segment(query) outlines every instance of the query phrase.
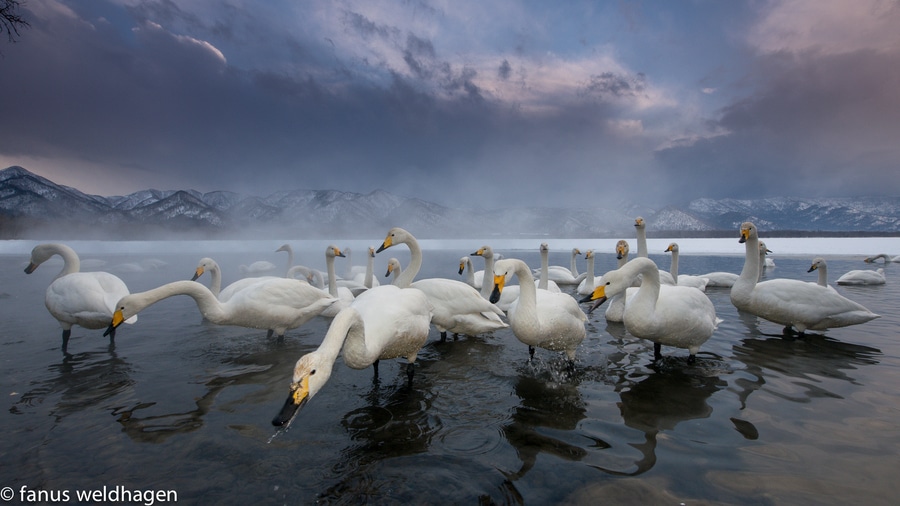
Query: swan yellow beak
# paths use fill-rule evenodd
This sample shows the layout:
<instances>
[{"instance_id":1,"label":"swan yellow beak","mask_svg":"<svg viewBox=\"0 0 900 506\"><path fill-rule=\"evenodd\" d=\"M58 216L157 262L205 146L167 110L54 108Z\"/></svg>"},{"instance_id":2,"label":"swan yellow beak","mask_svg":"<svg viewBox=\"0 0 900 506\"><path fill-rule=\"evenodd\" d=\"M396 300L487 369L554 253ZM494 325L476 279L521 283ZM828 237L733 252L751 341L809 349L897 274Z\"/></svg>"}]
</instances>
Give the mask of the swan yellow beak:
<instances>
[{"instance_id":1,"label":"swan yellow beak","mask_svg":"<svg viewBox=\"0 0 900 506\"><path fill-rule=\"evenodd\" d=\"M204 274L205 270L203 266L198 266L195 271L195 273L193 277L192 276L192 281L196 281L199 278Z\"/></svg>"},{"instance_id":2,"label":"swan yellow beak","mask_svg":"<svg viewBox=\"0 0 900 506\"><path fill-rule=\"evenodd\" d=\"M472 256L481 256L483 255L485 251L484 248L480 248L475 252L469 255Z\"/></svg>"},{"instance_id":3,"label":"swan yellow beak","mask_svg":"<svg viewBox=\"0 0 900 506\"><path fill-rule=\"evenodd\" d=\"M617 255L617 259L622 259L624 255L624 247L620 245L619 244L616 248Z\"/></svg>"},{"instance_id":4,"label":"swan yellow beak","mask_svg":"<svg viewBox=\"0 0 900 506\"><path fill-rule=\"evenodd\" d=\"M387 267L387 271L386 272L385 277L388 277L393 271L394 270L393 265L389 264Z\"/></svg>"},{"instance_id":5,"label":"swan yellow beak","mask_svg":"<svg viewBox=\"0 0 900 506\"><path fill-rule=\"evenodd\" d=\"M578 302L589 302L597 300L600 300L597 305L601 304L607 300L605 293L605 285L600 285L594 289L591 295L586 296Z\"/></svg>"},{"instance_id":6,"label":"swan yellow beak","mask_svg":"<svg viewBox=\"0 0 900 506\"><path fill-rule=\"evenodd\" d=\"M817 264L812 264L810 268L809 268L807 272L812 272L818 268Z\"/></svg>"},{"instance_id":7,"label":"swan yellow beak","mask_svg":"<svg viewBox=\"0 0 900 506\"><path fill-rule=\"evenodd\" d=\"M460 261L458 274L463 274L465 267L465 263Z\"/></svg>"},{"instance_id":8,"label":"swan yellow beak","mask_svg":"<svg viewBox=\"0 0 900 506\"><path fill-rule=\"evenodd\" d=\"M392 246L392 239L390 235L388 235L381 246L376 250L376 254Z\"/></svg>"},{"instance_id":9,"label":"swan yellow beak","mask_svg":"<svg viewBox=\"0 0 900 506\"><path fill-rule=\"evenodd\" d=\"M494 288L490 296L489 300L491 303L495 303L499 301L502 290L505 285L506 277L503 275L494 275Z\"/></svg>"},{"instance_id":10,"label":"swan yellow beak","mask_svg":"<svg viewBox=\"0 0 900 506\"><path fill-rule=\"evenodd\" d=\"M304 376L299 383L292 383L290 393L284 405L279 413L272 421L273 426L282 426L290 422L296 414L306 403L309 399L309 376Z\"/></svg>"},{"instance_id":11,"label":"swan yellow beak","mask_svg":"<svg viewBox=\"0 0 900 506\"><path fill-rule=\"evenodd\" d=\"M742 228L740 231L741 236L738 242L742 244L745 243L749 238L750 231L749 228Z\"/></svg>"},{"instance_id":12,"label":"swan yellow beak","mask_svg":"<svg viewBox=\"0 0 900 506\"><path fill-rule=\"evenodd\" d=\"M111 322L106 330L103 335L104 336L110 335L115 336L115 329L124 322L125 318L124 317L121 309L117 309L114 313Z\"/></svg>"}]
</instances>

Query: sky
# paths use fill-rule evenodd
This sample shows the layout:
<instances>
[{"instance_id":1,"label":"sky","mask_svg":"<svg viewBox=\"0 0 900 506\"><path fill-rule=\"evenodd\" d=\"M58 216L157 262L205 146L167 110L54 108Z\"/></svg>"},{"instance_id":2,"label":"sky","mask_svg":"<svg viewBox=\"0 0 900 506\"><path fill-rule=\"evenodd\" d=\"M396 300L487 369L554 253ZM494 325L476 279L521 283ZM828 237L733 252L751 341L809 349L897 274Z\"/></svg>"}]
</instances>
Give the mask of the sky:
<instances>
[{"instance_id":1,"label":"sky","mask_svg":"<svg viewBox=\"0 0 900 506\"><path fill-rule=\"evenodd\" d=\"M263 196L282 190L315 189L368 193L378 189L451 207L489 209L522 206L610 208L625 203L659 208L701 198L900 196L900 0L683 0L679 1L327 0L27 0L18 11L30 24L12 44L0 33L0 168L15 165L94 195L121 195L144 189L226 190Z\"/></svg>"}]
</instances>

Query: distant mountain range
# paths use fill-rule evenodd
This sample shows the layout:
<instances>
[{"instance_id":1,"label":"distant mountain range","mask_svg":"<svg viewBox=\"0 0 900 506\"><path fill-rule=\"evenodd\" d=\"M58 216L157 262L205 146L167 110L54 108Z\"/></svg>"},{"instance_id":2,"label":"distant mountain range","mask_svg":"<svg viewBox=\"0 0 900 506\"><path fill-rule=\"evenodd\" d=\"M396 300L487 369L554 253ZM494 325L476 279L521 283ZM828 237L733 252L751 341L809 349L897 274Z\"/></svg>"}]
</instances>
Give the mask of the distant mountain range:
<instances>
[{"instance_id":1,"label":"distant mountain range","mask_svg":"<svg viewBox=\"0 0 900 506\"><path fill-rule=\"evenodd\" d=\"M191 190L144 190L124 196L106 197L86 194L74 188L58 184L15 165L0 171L0 239L40 237L146 239L168 237L208 239L239 237L262 238L345 238L380 235L395 225L406 228L422 238L530 237L632 237L634 218L641 215L648 221L648 236L709 236L734 234L741 222L751 220L768 233L844 234L900 234L900 197L837 198L697 199L684 206L653 209L621 203L611 208L511 208L495 210L449 208L419 199L398 196L379 190L364 194L327 190L288 190L262 197L223 191L204 193Z\"/></svg>"}]
</instances>

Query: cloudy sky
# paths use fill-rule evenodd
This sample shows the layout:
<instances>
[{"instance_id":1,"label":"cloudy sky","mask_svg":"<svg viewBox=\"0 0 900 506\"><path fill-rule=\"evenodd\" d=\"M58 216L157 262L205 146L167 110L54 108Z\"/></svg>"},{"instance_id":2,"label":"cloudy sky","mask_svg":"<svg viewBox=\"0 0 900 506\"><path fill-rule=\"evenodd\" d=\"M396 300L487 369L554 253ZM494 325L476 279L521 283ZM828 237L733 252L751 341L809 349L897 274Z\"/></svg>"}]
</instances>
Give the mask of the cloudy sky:
<instances>
[{"instance_id":1,"label":"cloudy sky","mask_svg":"<svg viewBox=\"0 0 900 506\"><path fill-rule=\"evenodd\" d=\"M28 0L19 11L31 24L12 45L0 35L0 168L15 164L88 193L115 195L145 189L231 190L262 195L285 189L333 189L365 193L379 189L455 207L598 206L627 199L653 208L701 197L900 195L900 0L594 1L374 0Z\"/></svg>"}]
</instances>

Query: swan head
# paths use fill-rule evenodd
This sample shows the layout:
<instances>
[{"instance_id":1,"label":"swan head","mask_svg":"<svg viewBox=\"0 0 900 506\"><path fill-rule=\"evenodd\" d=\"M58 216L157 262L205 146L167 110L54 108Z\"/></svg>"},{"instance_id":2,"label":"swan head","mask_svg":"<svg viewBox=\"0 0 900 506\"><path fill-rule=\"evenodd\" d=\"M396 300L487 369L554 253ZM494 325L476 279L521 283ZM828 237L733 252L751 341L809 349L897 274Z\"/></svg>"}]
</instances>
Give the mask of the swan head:
<instances>
[{"instance_id":1,"label":"swan head","mask_svg":"<svg viewBox=\"0 0 900 506\"><path fill-rule=\"evenodd\" d=\"M634 224L635 228L642 229L644 229L646 225L645 220L641 217L637 217Z\"/></svg>"},{"instance_id":2,"label":"swan head","mask_svg":"<svg viewBox=\"0 0 900 506\"><path fill-rule=\"evenodd\" d=\"M385 276L386 277L390 276L395 271L399 273L401 271L401 267L400 263L398 259L393 257L389 259Z\"/></svg>"},{"instance_id":3,"label":"swan head","mask_svg":"<svg viewBox=\"0 0 900 506\"><path fill-rule=\"evenodd\" d=\"M549 252L549 247L547 243L541 243L539 250L541 252Z\"/></svg>"},{"instance_id":4,"label":"swan head","mask_svg":"<svg viewBox=\"0 0 900 506\"><path fill-rule=\"evenodd\" d=\"M807 272L812 272L818 269L826 267L826 263L824 259L820 257L817 257L813 259L811 267L809 268Z\"/></svg>"},{"instance_id":5,"label":"swan head","mask_svg":"<svg viewBox=\"0 0 900 506\"><path fill-rule=\"evenodd\" d=\"M480 248L476 251L470 254L470 256L481 256L485 258L492 258L493 256L492 247L485 245Z\"/></svg>"},{"instance_id":6,"label":"swan head","mask_svg":"<svg viewBox=\"0 0 900 506\"><path fill-rule=\"evenodd\" d=\"M497 261L494 265L494 273L493 280L494 286L488 301L495 304L500 298L502 291L506 284L518 271L523 273L522 276L526 273L530 274L529 268L523 261L516 259L506 259Z\"/></svg>"},{"instance_id":7,"label":"swan head","mask_svg":"<svg viewBox=\"0 0 900 506\"><path fill-rule=\"evenodd\" d=\"M664 252L671 252L676 253L679 251L679 247L677 243L671 243Z\"/></svg>"},{"instance_id":8,"label":"swan head","mask_svg":"<svg viewBox=\"0 0 900 506\"><path fill-rule=\"evenodd\" d=\"M471 262L470 257L467 256L460 258L459 269L458 273L461 275L465 271L465 267L466 267L468 263L470 266Z\"/></svg>"},{"instance_id":9,"label":"swan head","mask_svg":"<svg viewBox=\"0 0 900 506\"><path fill-rule=\"evenodd\" d=\"M205 257L200 260L191 281L195 281L199 278L208 270L213 271L217 271L219 268L218 264L212 259L208 257Z\"/></svg>"},{"instance_id":10,"label":"swan head","mask_svg":"<svg viewBox=\"0 0 900 506\"><path fill-rule=\"evenodd\" d=\"M290 423L302 407L324 386L331 374L332 364L319 353L313 352L300 357L295 366L288 396L281 410L272 420L272 425L280 427Z\"/></svg>"},{"instance_id":11,"label":"swan head","mask_svg":"<svg viewBox=\"0 0 900 506\"><path fill-rule=\"evenodd\" d=\"M375 253L375 248L371 246L369 246L368 249L368 253L369 257L373 257L374 259Z\"/></svg>"},{"instance_id":12,"label":"swan head","mask_svg":"<svg viewBox=\"0 0 900 506\"><path fill-rule=\"evenodd\" d=\"M109 325L103 335L104 336L110 335L114 337L116 329L123 323L135 321L139 309L136 305L133 294L127 295L121 298L116 305L116 309Z\"/></svg>"},{"instance_id":13,"label":"swan head","mask_svg":"<svg viewBox=\"0 0 900 506\"><path fill-rule=\"evenodd\" d=\"M743 244L752 238L758 238L757 230L754 224L750 222L744 222L740 227L740 236L739 243Z\"/></svg>"},{"instance_id":14,"label":"swan head","mask_svg":"<svg viewBox=\"0 0 900 506\"><path fill-rule=\"evenodd\" d=\"M590 249L586 251L585 256L586 259L594 258L594 253L593 249Z\"/></svg>"},{"instance_id":15,"label":"swan head","mask_svg":"<svg viewBox=\"0 0 900 506\"><path fill-rule=\"evenodd\" d=\"M615 250L617 255L617 259L620 260L628 256L629 250L629 246L626 240L619 240L616 245Z\"/></svg>"},{"instance_id":16,"label":"swan head","mask_svg":"<svg viewBox=\"0 0 900 506\"><path fill-rule=\"evenodd\" d=\"M414 240L415 238L407 231L399 227L395 227L390 229L383 243L376 251L376 254L396 244L407 243L410 239Z\"/></svg>"},{"instance_id":17,"label":"swan head","mask_svg":"<svg viewBox=\"0 0 900 506\"><path fill-rule=\"evenodd\" d=\"M576 255L574 256L580 255L582 254L579 248L573 248L572 251L572 255Z\"/></svg>"},{"instance_id":18,"label":"swan head","mask_svg":"<svg viewBox=\"0 0 900 506\"><path fill-rule=\"evenodd\" d=\"M337 246L333 245L329 245L326 249L326 258L345 257L345 255Z\"/></svg>"},{"instance_id":19,"label":"swan head","mask_svg":"<svg viewBox=\"0 0 900 506\"><path fill-rule=\"evenodd\" d=\"M759 244L759 250L760 254L764 256L768 253L772 253L772 250L768 249L766 246L765 242L760 241Z\"/></svg>"},{"instance_id":20,"label":"swan head","mask_svg":"<svg viewBox=\"0 0 900 506\"><path fill-rule=\"evenodd\" d=\"M275 252L292 252L292 247L288 244L287 243L282 245L277 249L276 248Z\"/></svg>"},{"instance_id":21,"label":"swan head","mask_svg":"<svg viewBox=\"0 0 900 506\"><path fill-rule=\"evenodd\" d=\"M29 264L24 271L27 274L31 274L36 270L38 266L48 260L62 249L71 249L66 246L59 244L46 243L48 244L40 244L34 247L31 253ZM72 254L74 254L74 250L72 250Z\"/></svg>"}]
</instances>

